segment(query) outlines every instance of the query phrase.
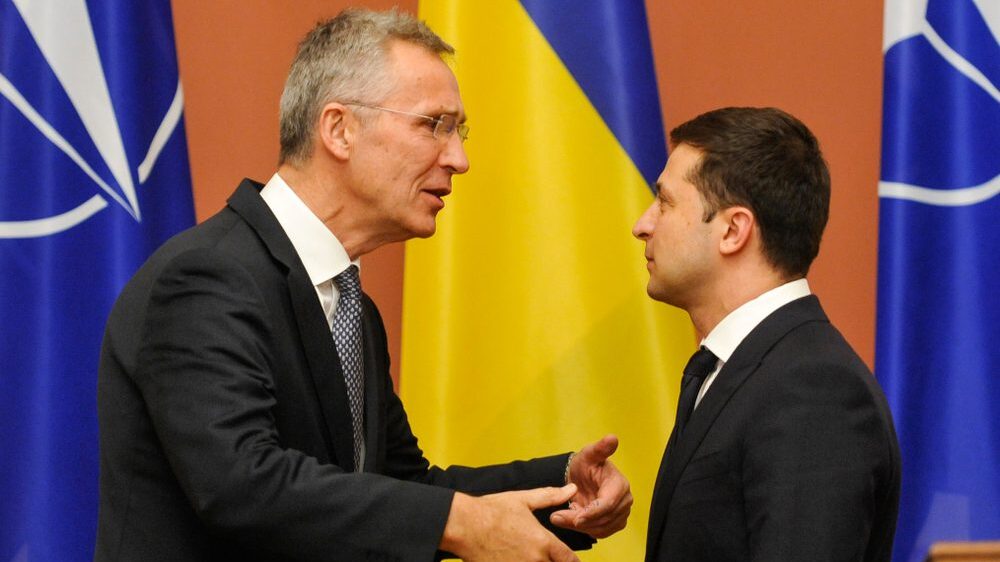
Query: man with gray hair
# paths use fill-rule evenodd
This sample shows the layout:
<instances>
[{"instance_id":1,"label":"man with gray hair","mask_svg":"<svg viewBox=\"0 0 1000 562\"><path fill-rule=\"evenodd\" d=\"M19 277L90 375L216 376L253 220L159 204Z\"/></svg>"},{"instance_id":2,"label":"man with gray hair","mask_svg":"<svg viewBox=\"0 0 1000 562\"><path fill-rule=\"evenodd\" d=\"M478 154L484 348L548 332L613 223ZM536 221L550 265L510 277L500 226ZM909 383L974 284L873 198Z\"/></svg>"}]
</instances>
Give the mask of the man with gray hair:
<instances>
[{"instance_id":1,"label":"man with gray hair","mask_svg":"<svg viewBox=\"0 0 1000 562\"><path fill-rule=\"evenodd\" d=\"M468 560L577 560L570 547L581 548L624 527L632 501L627 481L608 459L618 442L609 436L575 453L482 468L433 468L421 453L390 379L385 332L376 306L359 288L359 257L386 243L432 235L453 175L469 170L463 143L468 131L455 77L440 57L453 49L417 20L402 13L349 10L315 28L300 45L281 100L281 152L278 172L264 185L245 179L219 214L172 239L152 256L122 292L107 323L99 376L101 475L97 560L433 560L443 549ZM549 516L534 516L533 510L556 508Z\"/></svg>"}]
</instances>

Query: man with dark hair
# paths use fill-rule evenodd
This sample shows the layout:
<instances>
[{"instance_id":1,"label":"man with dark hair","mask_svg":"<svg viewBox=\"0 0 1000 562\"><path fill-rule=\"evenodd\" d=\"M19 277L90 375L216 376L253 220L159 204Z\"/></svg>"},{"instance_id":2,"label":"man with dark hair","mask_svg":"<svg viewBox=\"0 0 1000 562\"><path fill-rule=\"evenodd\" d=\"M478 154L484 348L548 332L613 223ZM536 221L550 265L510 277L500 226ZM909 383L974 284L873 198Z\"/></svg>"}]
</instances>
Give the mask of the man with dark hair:
<instances>
[{"instance_id":1,"label":"man with dark hair","mask_svg":"<svg viewBox=\"0 0 1000 562\"><path fill-rule=\"evenodd\" d=\"M817 253L828 215L831 182L816 139L801 121L774 108L725 108L701 115L671 131L672 154L657 184L657 198L636 224L632 234L645 242L650 297L688 311L702 344L685 368L675 424L659 470L649 520L646 561L889 561L899 501L900 471L898 444L885 398L870 371L828 320L804 277Z\"/></svg>"},{"instance_id":2,"label":"man with dark hair","mask_svg":"<svg viewBox=\"0 0 1000 562\"><path fill-rule=\"evenodd\" d=\"M618 442L610 436L571 454L482 468L432 468L417 444L389 375L385 333L376 305L360 290L359 257L386 243L432 235L453 177L470 167L462 144L468 131L455 77L440 56L453 50L422 23L405 13L349 10L315 28L300 45L281 100L281 153L278 171L265 186L245 179L219 214L172 239L152 256L121 293L108 321L101 359L98 396L101 453L100 512L95 560L150 561L167 560L430 561L440 548L472 561L578 560L564 541L578 547L623 528L632 502L627 481L608 459ZM559 510L539 521L532 512L544 507Z\"/></svg>"}]
</instances>

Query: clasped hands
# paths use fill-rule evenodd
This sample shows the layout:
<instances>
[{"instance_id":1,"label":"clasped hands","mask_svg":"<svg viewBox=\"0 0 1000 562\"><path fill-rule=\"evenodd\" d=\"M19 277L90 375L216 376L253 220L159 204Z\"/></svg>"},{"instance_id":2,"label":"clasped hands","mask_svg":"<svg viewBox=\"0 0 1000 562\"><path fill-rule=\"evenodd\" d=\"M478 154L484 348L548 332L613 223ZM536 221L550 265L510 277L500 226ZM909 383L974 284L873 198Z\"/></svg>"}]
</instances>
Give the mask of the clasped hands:
<instances>
[{"instance_id":1,"label":"clasped hands","mask_svg":"<svg viewBox=\"0 0 1000 562\"><path fill-rule=\"evenodd\" d=\"M609 459L618 447L617 437L610 435L583 448L572 457L567 470L567 484L560 488L546 488L493 494L476 498L462 494L456 494L441 546L468 562L535 561L572 562L579 561L575 554L553 534L538 524L531 511L569 503L568 508L551 513L550 520L556 526L585 533L596 538L604 538L624 528L633 502L628 481Z\"/></svg>"}]
</instances>

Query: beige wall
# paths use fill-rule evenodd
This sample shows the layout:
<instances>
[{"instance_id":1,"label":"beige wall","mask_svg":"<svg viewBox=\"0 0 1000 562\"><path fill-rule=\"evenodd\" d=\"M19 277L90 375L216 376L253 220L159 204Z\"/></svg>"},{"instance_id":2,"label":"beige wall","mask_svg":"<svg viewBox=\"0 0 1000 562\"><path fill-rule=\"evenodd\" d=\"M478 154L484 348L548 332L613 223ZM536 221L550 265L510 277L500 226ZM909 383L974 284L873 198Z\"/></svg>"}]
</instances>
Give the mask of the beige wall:
<instances>
[{"instance_id":1,"label":"beige wall","mask_svg":"<svg viewBox=\"0 0 1000 562\"><path fill-rule=\"evenodd\" d=\"M705 110L726 105L776 105L796 115L812 128L823 145L833 176L833 209L821 252L809 280L832 318L870 366L873 360L877 217L877 185L881 97L881 2L866 0L763 0L759 2L647 0L664 120L668 129ZM398 5L405 10L416 11L416 1L365 1L348 3L340 0L281 2L273 0L173 0L181 72L186 95L186 122L198 220L203 220L218 210L243 176L265 181L274 172L278 145L277 109L284 78L299 38L318 20L332 15L349 4L380 8ZM398 244L382 248L364 259L363 283L380 307L389 333L394 378L398 373L403 248Z\"/></svg>"}]
</instances>

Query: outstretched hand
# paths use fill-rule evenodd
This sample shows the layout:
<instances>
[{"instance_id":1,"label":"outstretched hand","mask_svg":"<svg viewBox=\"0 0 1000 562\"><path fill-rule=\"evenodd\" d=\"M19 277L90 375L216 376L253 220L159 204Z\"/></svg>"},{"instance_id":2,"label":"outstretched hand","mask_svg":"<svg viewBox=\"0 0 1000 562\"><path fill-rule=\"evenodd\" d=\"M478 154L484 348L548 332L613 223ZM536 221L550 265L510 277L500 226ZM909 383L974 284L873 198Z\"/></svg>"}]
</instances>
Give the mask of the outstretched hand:
<instances>
[{"instance_id":1,"label":"outstretched hand","mask_svg":"<svg viewBox=\"0 0 1000 562\"><path fill-rule=\"evenodd\" d=\"M568 483L576 484L578 491L569 504L569 509L554 512L549 519L553 524L561 527L586 533L596 538L603 538L611 535L625 527L633 502L628 481L609 459L618 447L618 438L613 435L609 435L583 448L571 458L568 473Z\"/></svg>"}]
</instances>

